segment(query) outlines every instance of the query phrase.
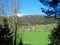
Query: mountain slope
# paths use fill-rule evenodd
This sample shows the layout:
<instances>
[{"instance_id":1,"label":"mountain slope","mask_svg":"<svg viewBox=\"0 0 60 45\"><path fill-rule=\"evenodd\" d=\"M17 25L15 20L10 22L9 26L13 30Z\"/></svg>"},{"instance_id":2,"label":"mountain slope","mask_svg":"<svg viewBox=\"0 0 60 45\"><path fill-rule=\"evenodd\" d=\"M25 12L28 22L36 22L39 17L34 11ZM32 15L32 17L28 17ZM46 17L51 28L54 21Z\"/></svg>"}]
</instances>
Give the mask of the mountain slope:
<instances>
[{"instance_id":1,"label":"mountain slope","mask_svg":"<svg viewBox=\"0 0 60 45\"><path fill-rule=\"evenodd\" d=\"M38 15L26 15L28 16L22 15L24 16L19 16L21 17L17 16L17 22L18 20L17 25L21 26L22 25L34 25L47 24L56 23L55 19L53 17L49 18L44 17L46 16ZM8 18L10 23L13 24L13 20L14 16L9 16ZM0 17L1 18L1 15ZM1 19L0 20L1 22Z\"/></svg>"}]
</instances>

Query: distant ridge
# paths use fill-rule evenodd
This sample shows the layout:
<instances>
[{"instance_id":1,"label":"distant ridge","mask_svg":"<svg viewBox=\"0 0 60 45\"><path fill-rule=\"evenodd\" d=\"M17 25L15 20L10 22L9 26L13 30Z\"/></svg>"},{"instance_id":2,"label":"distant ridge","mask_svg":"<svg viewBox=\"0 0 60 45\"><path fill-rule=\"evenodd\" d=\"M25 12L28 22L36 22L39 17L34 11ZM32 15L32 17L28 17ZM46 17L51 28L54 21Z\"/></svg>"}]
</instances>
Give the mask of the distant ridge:
<instances>
[{"instance_id":1,"label":"distant ridge","mask_svg":"<svg viewBox=\"0 0 60 45\"><path fill-rule=\"evenodd\" d=\"M17 24L20 25L26 25L30 24L34 25L39 24L37 25L43 24L47 24L56 23L57 21L53 18L55 17L48 18L43 15L29 15L21 14L17 14L18 22ZM12 23L14 15L10 15L9 17L9 21ZM0 18L0 20L1 20L1 19Z\"/></svg>"}]
</instances>

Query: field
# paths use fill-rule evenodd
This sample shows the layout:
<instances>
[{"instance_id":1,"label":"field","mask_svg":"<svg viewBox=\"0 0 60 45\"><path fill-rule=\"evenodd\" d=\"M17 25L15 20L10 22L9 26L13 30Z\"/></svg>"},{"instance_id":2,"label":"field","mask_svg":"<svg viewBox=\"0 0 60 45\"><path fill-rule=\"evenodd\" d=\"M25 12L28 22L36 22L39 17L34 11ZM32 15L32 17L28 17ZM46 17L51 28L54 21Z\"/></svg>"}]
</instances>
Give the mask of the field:
<instances>
[{"instance_id":1,"label":"field","mask_svg":"<svg viewBox=\"0 0 60 45\"><path fill-rule=\"evenodd\" d=\"M50 32L49 32L20 32L17 37L18 38L17 41L18 43L20 39L20 36L22 36L23 42L24 44L37 45L45 45L49 44L48 34L49 36Z\"/></svg>"},{"instance_id":2,"label":"field","mask_svg":"<svg viewBox=\"0 0 60 45\"><path fill-rule=\"evenodd\" d=\"M37 29L41 31L19 31L18 29L17 34L17 45L18 45L19 42L21 37L22 37L23 43L29 45L48 45L50 41L49 40L48 36L50 35L50 31L46 31L44 30L46 27L46 25L42 25L41 24L40 29ZM53 28L51 27L50 27L51 29ZM50 24L49 26L51 26ZM47 28L47 30L48 30L48 29Z\"/></svg>"}]
</instances>

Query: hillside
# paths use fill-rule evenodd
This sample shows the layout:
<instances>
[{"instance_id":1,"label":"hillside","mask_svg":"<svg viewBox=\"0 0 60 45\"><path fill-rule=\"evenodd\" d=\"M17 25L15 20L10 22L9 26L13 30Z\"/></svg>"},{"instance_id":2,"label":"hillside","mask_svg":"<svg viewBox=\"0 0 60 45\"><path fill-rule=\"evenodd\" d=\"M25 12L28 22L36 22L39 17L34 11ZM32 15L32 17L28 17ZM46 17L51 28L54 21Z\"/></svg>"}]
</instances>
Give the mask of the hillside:
<instances>
[{"instance_id":1,"label":"hillside","mask_svg":"<svg viewBox=\"0 0 60 45\"><path fill-rule=\"evenodd\" d=\"M54 23L55 19L53 18L47 18L44 16L36 15L32 15L34 16L28 15L30 16L25 16L20 18L30 23L31 24L45 24Z\"/></svg>"},{"instance_id":2,"label":"hillside","mask_svg":"<svg viewBox=\"0 0 60 45\"><path fill-rule=\"evenodd\" d=\"M17 22L18 20L17 25L21 25L19 26L24 25L34 25L47 24L56 23L55 19L53 17L49 18L44 17L46 16L38 15L30 15L26 16L22 16L22 17L17 16ZM10 19L9 20L9 23L13 24L13 17L15 16L10 16L6 18ZM2 19L0 15L0 24Z\"/></svg>"}]
</instances>

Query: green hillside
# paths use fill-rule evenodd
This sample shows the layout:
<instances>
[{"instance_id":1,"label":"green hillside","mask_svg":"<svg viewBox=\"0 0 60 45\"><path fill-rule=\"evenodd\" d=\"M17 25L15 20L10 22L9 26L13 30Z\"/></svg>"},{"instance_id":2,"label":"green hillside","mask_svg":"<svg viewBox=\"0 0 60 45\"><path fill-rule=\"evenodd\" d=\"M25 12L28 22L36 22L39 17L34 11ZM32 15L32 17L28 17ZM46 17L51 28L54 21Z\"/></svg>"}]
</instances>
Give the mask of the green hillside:
<instances>
[{"instance_id":1,"label":"green hillside","mask_svg":"<svg viewBox=\"0 0 60 45\"><path fill-rule=\"evenodd\" d=\"M46 16L36 15L27 15L29 16L18 17L18 23L19 25L22 21L23 24L34 24L32 25L39 24L46 24L55 23L56 21L53 17L49 18L44 17ZM11 16L10 18L12 19Z\"/></svg>"},{"instance_id":2,"label":"green hillside","mask_svg":"<svg viewBox=\"0 0 60 45\"><path fill-rule=\"evenodd\" d=\"M44 24L42 25L49 24L56 23L57 21L53 18L55 17L47 18L45 16L39 15L27 15L29 16L18 17L17 15L17 24L19 27L25 25L25 26L30 25L39 25ZM10 16L8 17L7 18L9 23L12 27L13 21L14 16ZM0 15L0 25L2 22L2 17Z\"/></svg>"}]
</instances>

